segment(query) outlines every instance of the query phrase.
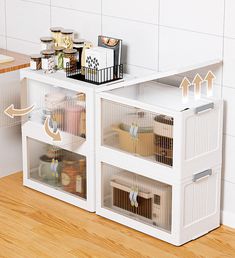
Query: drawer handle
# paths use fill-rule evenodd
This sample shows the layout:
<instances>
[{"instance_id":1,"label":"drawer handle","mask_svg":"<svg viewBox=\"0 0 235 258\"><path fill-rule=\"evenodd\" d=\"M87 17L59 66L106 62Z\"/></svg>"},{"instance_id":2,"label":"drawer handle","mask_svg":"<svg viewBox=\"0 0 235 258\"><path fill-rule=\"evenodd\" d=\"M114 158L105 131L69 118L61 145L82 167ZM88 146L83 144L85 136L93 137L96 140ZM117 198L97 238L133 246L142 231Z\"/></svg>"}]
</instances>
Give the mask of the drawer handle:
<instances>
[{"instance_id":1,"label":"drawer handle","mask_svg":"<svg viewBox=\"0 0 235 258\"><path fill-rule=\"evenodd\" d=\"M192 178L193 182L196 182L201 179L205 177L213 175L212 174L212 169L209 169L204 171L193 175L193 180Z\"/></svg>"},{"instance_id":2,"label":"drawer handle","mask_svg":"<svg viewBox=\"0 0 235 258\"><path fill-rule=\"evenodd\" d=\"M214 109L214 103L212 102L213 103L209 103L195 108L195 114L197 114L207 111L211 111L209 110Z\"/></svg>"}]
</instances>

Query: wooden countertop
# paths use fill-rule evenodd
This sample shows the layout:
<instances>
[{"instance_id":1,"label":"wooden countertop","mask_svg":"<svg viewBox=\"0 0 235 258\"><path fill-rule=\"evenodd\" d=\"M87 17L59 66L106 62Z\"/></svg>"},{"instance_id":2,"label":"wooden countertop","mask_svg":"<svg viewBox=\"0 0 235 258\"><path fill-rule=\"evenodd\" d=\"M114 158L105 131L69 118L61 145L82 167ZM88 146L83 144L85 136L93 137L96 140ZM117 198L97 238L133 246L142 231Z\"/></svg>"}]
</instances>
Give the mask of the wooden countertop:
<instances>
[{"instance_id":1,"label":"wooden countertop","mask_svg":"<svg viewBox=\"0 0 235 258\"><path fill-rule=\"evenodd\" d=\"M14 58L15 60L11 62L3 63L5 64L0 64L0 74L3 73L5 73L17 70L24 68L29 67L30 63L30 59L29 56L22 54L16 52L10 51L3 49L0 48L0 54L10 56Z\"/></svg>"}]
</instances>

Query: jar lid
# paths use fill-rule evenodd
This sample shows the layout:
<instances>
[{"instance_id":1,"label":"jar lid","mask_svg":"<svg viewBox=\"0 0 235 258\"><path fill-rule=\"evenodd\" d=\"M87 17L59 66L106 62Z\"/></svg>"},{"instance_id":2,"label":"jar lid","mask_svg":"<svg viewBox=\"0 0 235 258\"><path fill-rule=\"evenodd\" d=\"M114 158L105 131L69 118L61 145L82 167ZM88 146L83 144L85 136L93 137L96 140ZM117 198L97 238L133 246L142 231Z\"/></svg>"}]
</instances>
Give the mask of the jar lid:
<instances>
[{"instance_id":1,"label":"jar lid","mask_svg":"<svg viewBox=\"0 0 235 258\"><path fill-rule=\"evenodd\" d=\"M54 55L55 53L55 51L53 50L44 50L43 52L42 50L42 55Z\"/></svg>"},{"instance_id":2,"label":"jar lid","mask_svg":"<svg viewBox=\"0 0 235 258\"><path fill-rule=\"evenodd\" d=\"M64 29L60 32L63 34L73 34L74 33L73 30L68 29Z\"/></svg>"},{"instance_id":3,"label":"jar lid","mask_svg":"<svg viewBox=\"0 0 235 258\"><path fill-rule=\"evenodd\" d=\"M78 161L76 160L63 160L63 164L72 165L78 164Z\"/></svg>"},{"instance_id":4,"label":"jar lid","mask_svg":"<svg viewBox=\"0 0 235 258\"><path fill-rule=\"evenodd\" d=\"M74 39L73 42L75 44L83 44L87 41L84 39Z\"/></svg>"},{"instance_id":5,"label":"jar lid","mask_svg":"<svg viewBox=\"0 0 235 258\"><path fill-rule=\"evenodd\" d=\"M51 37L42 37L39 39L43 42L53 42L53 38Z\"/></svg>"},{"instance_id":6,"label":"jar lid","mask_svg":"<svg viewBox=\"0 0 235 258\"><path fill-rule=\"evenodd\" d=\"M33 54L29 56L31 57L29 58L34 59L41 59L41 55L39 54Z\"/></svg>"},{"instance_id":7,"label":"jar lid","mask_svg":"<svg viewBox=\"0 0 235 258\"><path fill-rule=\"evenodd\" d=\"M77 52L77 50L75 49L65 49L63 50L64 54L76 54Z\"/></svg>"},{"instance_id":8,"label":"jar lid","mask_svg":"<svg viewBox=\"0 0 235 258\"><path fill-rule=\"evenodd\" d=\"M60 32L64 29L61 27L51 27L50 30L52 32Z\"/></svg>"},{"instance_id":9,"label":"jar lid","mask_svg":"<svg viewBox=\"0 0 235 258\"><path fill-rule=\"evenodd\" d=\"M57 52L62 51L66 48L62 47L58 46L59 47L55 47L54 50Z\"/></svg>"}]
</instances>

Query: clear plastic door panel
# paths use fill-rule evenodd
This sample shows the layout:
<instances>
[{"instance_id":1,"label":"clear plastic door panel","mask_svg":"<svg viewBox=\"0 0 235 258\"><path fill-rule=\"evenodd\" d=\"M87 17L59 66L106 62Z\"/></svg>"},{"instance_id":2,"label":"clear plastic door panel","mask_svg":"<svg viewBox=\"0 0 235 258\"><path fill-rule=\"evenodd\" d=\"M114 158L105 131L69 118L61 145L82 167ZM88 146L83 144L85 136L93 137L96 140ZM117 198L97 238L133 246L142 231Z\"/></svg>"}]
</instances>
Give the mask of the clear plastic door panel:
<instances>
[{"instance_id":1,"label":"clear plastic door panel","mask_svg":"<svg viewBox=\"0 0 235 258\"><path fill-rule=\"evenodd\" d=\"M67 90L62 88L56 87L35 81L29 80L28 84L28 105L35 105L35 110L31 113L29 117L30 121L42 124L44 124L47 117L49 117L49 125L55 132L58 128L61 131L69 133L72 135L79 136L85 139L86 135L86 95L83 93Z\"/></svg>"},{"instance_id":2,"label":"clear plastic door panel","mask_svg":"<svg viewBox=\"0 0 235 258\"><path fill-rule=\"evenodd\" d=\"M102 99L102 144L106 146L130 153L165 165L172 166L173 164L173 126L174 122L173 118L162 114L153 113L145 110L111 101Z\"/></svg>"},{"instance_id":3,"label":"clear plastic door panel","mask_svg":"<svg viewBox=\"0 0 235 258\"><path fill-rule=\"evenodd\" d=\"M102 162L102 206L120 214L147 224L167 231L171 231L171 218L172 196L172 187L169 185L135 174L135 173L118 168Z\"/></svg>"},{"instance_id":4,"label":"clear plastic door panel","mask_svg":"<svg viewBox=\"0 0 235 258\"><path fill-rule=\"evenodd\" d=\"M62 191L75 195L84 199L86 199L87 193L86 195L87 184L86 180L87 176L86 165L86 157L78 154L73 153L55 146L51 145L29 138L28 139L28 144L29 152L28 150L29 160L29 178L36 181Z\"/></svg>"}]
</instances>

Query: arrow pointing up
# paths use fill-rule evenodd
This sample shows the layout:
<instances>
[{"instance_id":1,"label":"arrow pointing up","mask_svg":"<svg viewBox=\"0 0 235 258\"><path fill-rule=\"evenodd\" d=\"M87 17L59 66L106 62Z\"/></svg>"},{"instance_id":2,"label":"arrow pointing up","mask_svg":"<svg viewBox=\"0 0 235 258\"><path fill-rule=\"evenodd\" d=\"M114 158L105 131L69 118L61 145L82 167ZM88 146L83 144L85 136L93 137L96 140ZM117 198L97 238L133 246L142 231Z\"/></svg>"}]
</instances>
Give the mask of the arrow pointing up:
<instances>
[{"instance_id":1,"label":"arrow pointing up","mask_svg":"<svg viewBox=\"0 0 235 258\"><path fill-rule=\"evenodd\" d=\"M207 82L207 96L209 97L213 95L213 81L216 77L213 73L212 71L209 71L206 76L204 80Z\"/></svg>"},{"instance_id":2,"label":"arrow pointing up","mask_svg":"<svg viewBox=\"0 0 235 258\"><path fill-rule=\"evenodd\" d=\"M199 99L201 95L201 84L203 81L202 77L198 74L197 73L193 81L194 87L194 93L195 99Z\"/></svg>"},{"instance_id":3,"label":"arrow pointing up","mask_svg":"<svg viewBox=\"0 0 235 258\"><path fill-rule=\"evenodd\" d=\"M186 102L187 102L188 96L189 88L191 84L187 77L184 77L180 85L181 90L182 88L182 93L183 101Z\"/></svg>"},{"instance_id":4,"label":"arrow pointing up","mask_svg":"<svg viewBox=\"0 0 235 258\"><path fill-rule=\"evenodd\" d=\"M14 118L16 116L23 116L29 113L34 109L35 105L33 105L30 107L22 109L15 109L13 104L12 104L4 110L4 113L8 116L12 118Z\"/></svg>"},{"instance_id":5,"label":"arrow pointing up","mask_svg":"<svg viewBox=\"0 0 235 258\"><path fill-rule=\"evenodd\" d=\"M44 129L47 135L53 139L53 141L61 141L61 136L59 131L58 129L55 133L51 132L50 128L49 127L49 119L51 118L47 117L44 124Z\"/></svg>"}]
</instances>

